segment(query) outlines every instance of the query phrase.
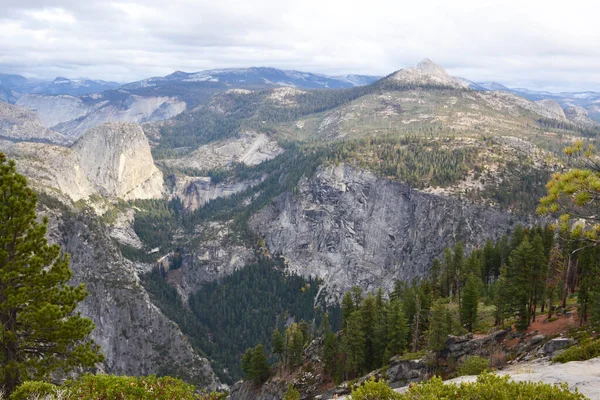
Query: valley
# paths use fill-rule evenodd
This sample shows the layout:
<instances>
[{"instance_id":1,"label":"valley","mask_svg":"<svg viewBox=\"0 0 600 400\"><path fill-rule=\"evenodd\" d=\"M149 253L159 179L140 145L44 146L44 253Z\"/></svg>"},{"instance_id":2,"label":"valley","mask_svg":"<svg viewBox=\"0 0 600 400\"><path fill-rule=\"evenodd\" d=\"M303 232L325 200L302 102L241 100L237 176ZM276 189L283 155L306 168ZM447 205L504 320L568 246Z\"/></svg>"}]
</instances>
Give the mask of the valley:
<instances>
[{"instance_id":1,"label":"valley","mask_svg":"<svg viewBox=\"0 0 600 400\"><path fill-rule=\"evenodd\" d=\"M574 165L563 149L579 142L597 147L600 124L592 97L569 93L554 95L480 84L453 77L429 59L381 78L364 75L329 76L269 68L225 69L190 73L180 72L122 85L106 82L34 84L0 74L0 151L9 157L39 195L38 213L49 218L48 239L71 254L72 283L85 283L90 295L77 309L97 325L92 335L106 358L96 369L110 374L175 376L204 389L232 389L232 399L280 399L289 382L303 387L297 371L310 365L321 369L320 382L330 386L322 392L301 391L315 396L385 366L392 357L430 348L427 331L404 332L406 342L387 356L342 373L324 372L320 356L309 351L330 332L343 344L348 315L344 307L344 296L359 291L368 299L401 299L410 331L416 318L428 327L433 323L434 304L424 299L443 298L458 320L468 273L435 295L440 265L448 262L448 251L462 254L458 269L469 269L478 277L477 305L490 308L488 318L476 327L482 336L519 322L521 309L501 316L492 311L503 269L524 239L553 238L542 254L547 265L554 243L565 254L574 251L546 226L557 223L557 215L535 213L550 178ZM235 383L248 374L240 363L245 350L264 344L271 364L283 361L272 349L271 336L276 329L284 333L292 326L305 334L299 362L287 368L288 379L274 373L261 393ZM558 308L597 307L591 282L598 277L592 250L577 258L575 270L561 284L570 304L556 293L550 301ZM533 312L545 313L544 300L534 299ZM528 344L531 337L511 331L512 339ZM464 325L444 333L457 336L466 334ZM424 316L414 315L415 292Z\"/></svg>"}]
</instances>

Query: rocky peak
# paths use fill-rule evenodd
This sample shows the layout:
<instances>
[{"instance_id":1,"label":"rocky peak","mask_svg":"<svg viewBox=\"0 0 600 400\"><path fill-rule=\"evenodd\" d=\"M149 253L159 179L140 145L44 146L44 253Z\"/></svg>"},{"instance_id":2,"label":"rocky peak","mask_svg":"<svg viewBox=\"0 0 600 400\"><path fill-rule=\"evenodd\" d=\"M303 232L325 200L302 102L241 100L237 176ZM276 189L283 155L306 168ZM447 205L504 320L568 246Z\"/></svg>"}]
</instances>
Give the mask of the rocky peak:
<instances>
[{"instance_id":1,"label":"rocky peak","mask_svg":"<svg viewBox=\"0 0 600 400\"><path fill-rule=\"evenodd\" d=\"M553 100L549 99L543 99L545 100L540 100L535 102L544 108L549 112L556 118L560 119L564 119L566 118L565 113L559 103Z\"/></svg>"},{"instance_id":2,"label":"rocky peak","mask_svg":"<svg viewBox=\"0 0 600 400\"><path fill-rule=\"evenodd\" d=\"M427 57L414 67L406 68L398 71L391 76L390 79L410 85L426 85L441 86L459 88L468 87L464 83L460 82L453 78L442 68L429 59Z\"/></svg>"},{"instance_id":3,"label":"rocky peak","mask_svg":"<svg viewBox=\"0 0 600 400\"><path fill-rule=\"evenodd\" d=\"M589 117L588 111L584 108L580 106L572 106L564 110L565 115L567 119L575 123L587 126L597 126L600 125Z\"/></svg>"},{"instance_id":4,"label":"rocky peak","mask_svg":"<svg viewBox=\"0 0 600 400\"><path fill-rule=\"evenodd\" d=\"M91 129L73 145L73 149L80 155L80 166L87 177L99 193L107 196L127 199L160 197L163 192L163 177L159 169L155 166L147 139L139 125L128 123L108 123Z\"/></svg>"}]
</instances>

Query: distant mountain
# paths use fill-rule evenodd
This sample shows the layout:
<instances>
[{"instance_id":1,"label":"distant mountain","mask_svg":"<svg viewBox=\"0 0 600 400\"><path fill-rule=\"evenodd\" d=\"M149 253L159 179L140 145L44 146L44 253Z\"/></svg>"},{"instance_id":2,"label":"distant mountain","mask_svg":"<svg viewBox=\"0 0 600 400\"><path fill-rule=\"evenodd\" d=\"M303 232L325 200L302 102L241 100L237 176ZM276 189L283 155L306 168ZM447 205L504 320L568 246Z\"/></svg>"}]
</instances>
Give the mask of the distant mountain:
<instances>
[{"instance_id":1,"label":"distant mountain","mask_svg":"<svg viewBox=\"0 0 600 400\"><path fill-rule=\"evenodd\" d=\"M524 88L510 88L499 83L495 82L479 82L470 87L476 90L489 90L511 92L532 101L552 100L559 104L565 110L572 108L567 114L567 117L574 122L586 125L594 124L594 121L600 124L600 93L591 91L581 92L566 92L554 93L546 91L541 91Z\"/></svg>"},{"instance_id":2,"label":"distant mountain","mask_svg":"<svg viewBox=\"0 0 600 400\"><path fill-rule=\"evenodd\" d=\"M100 80L82 79L70 79L62 77L58 77L51 81L28 79L20 75L0 74L0 86L6 90L11 90L16 92L25 93L52 95L71 95L75 96L96 93L117 88L121 84L114 82L109 82ZM0 93L4 92L0 89Z\"/></svg>"},{"instance_id":3,"label":"distant mountain","mask_svg":"<svg viewBox=\"0 0 600 400\"><path fill-rule=\"evenodd\" d=\"M284 86L290 86L305 89L347 88L366 85L376 81L380 77L363 75L349 75L332 77L324 75L292 70L283 70L267 67L252 67L239 69L223 69L209 70L191 73L177 71L164 77L154 77L124 85L123 89L137 89L161 86L166 86L176 83L197 83L201 82L248 88L258 88Z\"/></svg>"},{"instance_id":4,"label":"distant mountain","mask_svg":"<svg viewBox=\"0 0 600 400\"><path fill-rule=\"evenodd\" d=\"M411 67L400 70L385 78L401 84L421 86L436 86L458 88L464 88L468 87L468 84L452 77L442 68L429 59L426 58L414 67Z\"/></svg>"}]
</instances>

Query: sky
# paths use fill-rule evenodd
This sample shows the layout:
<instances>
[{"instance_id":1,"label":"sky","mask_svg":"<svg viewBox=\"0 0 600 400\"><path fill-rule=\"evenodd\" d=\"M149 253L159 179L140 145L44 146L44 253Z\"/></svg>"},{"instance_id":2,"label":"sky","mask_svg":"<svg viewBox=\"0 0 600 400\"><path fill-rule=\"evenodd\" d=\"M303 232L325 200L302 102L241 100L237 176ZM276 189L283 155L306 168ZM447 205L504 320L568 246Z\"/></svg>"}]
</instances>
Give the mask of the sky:
<instances>
[{"instance_id":1,"label":"sky","mask_svg":"<svg viewBox=\"0 0 600 400\"><path fill-rule=\"evenodd\" d=\"M218 68L264 66L336 75L349 73L383 75L414 64L427 57L445 68L450 74L476 81L496 81L509 86L551 91L572 90L600 90L600 3L595 0L545 1L531 0L372 0L366 1L340 0L237 0L143 0L0 0L0 73L15 73L37 78L82 77L127 82L154 76L163 76L178 70L189 72Z\"/></svg>"}]
</instances>

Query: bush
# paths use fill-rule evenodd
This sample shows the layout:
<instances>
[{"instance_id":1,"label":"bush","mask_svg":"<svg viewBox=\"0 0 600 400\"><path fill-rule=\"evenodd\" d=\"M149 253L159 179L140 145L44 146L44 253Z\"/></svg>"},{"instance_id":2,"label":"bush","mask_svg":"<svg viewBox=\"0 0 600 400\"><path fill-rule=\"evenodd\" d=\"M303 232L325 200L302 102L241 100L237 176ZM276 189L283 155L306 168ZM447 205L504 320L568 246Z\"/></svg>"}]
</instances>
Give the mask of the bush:
<instances>
[{"instance_id":1,"label":"bush","mask_svg":"<svg viewBox=\"0 0 600 400\"><path fill-rule=\"evenodd\" d=\"M350 400L393 400L402 398L401 395L392 390L385 382L381 381L376 381L372 378L351 392Z\"/></svg>"},{"instance_id":2,"label":"bush","mask_svg":"<svg viewBox=\"0 0 600 400\"><path fill-rule=\"evenodd\" d=\"M560 354L554 357L552 361L556 362L565 363L571 361L581 361L586 360L600 356L600 339L596 340L589 339L584 341L579 345L570 347Z\"/></svg>"},{"instance_id":3,"label":"bush","mask_svg":"<svg viewBox=\"0 0 600 400\"><path fill-rule=\"evenodd\" d=\"M523 382L511 382L508 376L500 376L488 373L483 373L478 377L477 382L457 384L453 383L444 383L440 378L435 377L424 383L411 386L404 395L393 391L382 382L369 381L352 392L350 399L355 400L418 400L455 399L464 400L480 399L491 400L525 400L529 399L544 400L586 400L585 396L577 392L570 392L566 383L557 386L543 383Z\"/></svg>"},{"instance_id":4,"label":"bush","mask_svg":"<svg viewBox=\"0 0 600 400\"><path fill-rule=\"evenodd\" d=\"M489 359L478 356L470 356L458 366L457 371L459 376L474 375L479 375L490 368L490 363Z\"/></svg>"},{"instance_id":5,"label":"bush","mask_svg":"<svg viewBox=\"0 0 600 400\"><path fill-rule=\"evenodd\" d=\"M293 384L290 384L286 393L283 398L283 400L300 400L300 393L295 388Z\"/></svg>"},{"instance_id":6,"label":"bush","mask_svg":"<svg viewBox=\"0 0 600 400\"><path fill-rule=\"evenodd\" d=\"M53 398L57 392L58 387L48 382L34 381L27 381L20 385L10 396L10 400L28 400L33 398L37 399L41 399L45 397Z\"/></svg>"},{"instance_id":7,"label":"bush","mask_svg":"<svg viewBox=\"0 0 600 400\"><path fill-rule=\"evenodd\" d=\"M76 380L69 380L62 386L67 390L68 394L67 398L86 400L100 399L107 400L169 400L173 399L192 400L196 400L200 398L196 392L194 386L185 383L181 380L169 377L164 377L158 378L154 375L146 377L135 377L104 375L92 375L88 374L82 376Z\"/></svg>"}]
</instances>

